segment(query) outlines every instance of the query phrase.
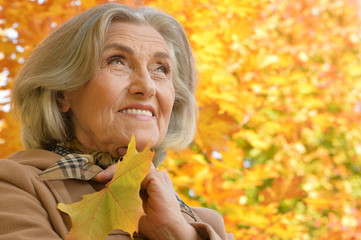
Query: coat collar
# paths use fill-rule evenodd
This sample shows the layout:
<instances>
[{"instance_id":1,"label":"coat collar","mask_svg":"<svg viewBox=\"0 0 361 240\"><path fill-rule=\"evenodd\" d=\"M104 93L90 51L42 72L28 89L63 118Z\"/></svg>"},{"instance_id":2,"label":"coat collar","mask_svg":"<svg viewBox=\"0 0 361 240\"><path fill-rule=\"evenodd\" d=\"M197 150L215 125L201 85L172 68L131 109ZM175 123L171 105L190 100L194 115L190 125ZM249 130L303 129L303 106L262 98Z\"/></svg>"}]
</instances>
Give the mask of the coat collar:
<instances>
[{"instance_id":1,"label":"coat collar","mask_svg":"<svg viewBox=\"0 0 361 240\"><path fill-rule=\"evenodd\" d=\"M46 150L38 149L30 149L28 150L23 150L15 153L8 157L8 159L15 161L23 165L29 165L37 168L42 171L39 176L41 180L50 180L73 179L77 179L88 180L93 177L103 169L94 164L94 158L90 155L69 154L64 157L55 153Z\"/></svg>"},{"instance_id":2,"label":"coat collar","mask_svg":"<svg viewBox=\"0 0 361 240\"><path fill-rule=\"evenodd\" d=\"M62 158L63 157L57 154L46 150L40 149L29 149L25 150L19 151L9 156L8 159L19 163L23 165L29 165L37 168L41 170L45 170L46 169Z\"/></svg>"}]
</instances>

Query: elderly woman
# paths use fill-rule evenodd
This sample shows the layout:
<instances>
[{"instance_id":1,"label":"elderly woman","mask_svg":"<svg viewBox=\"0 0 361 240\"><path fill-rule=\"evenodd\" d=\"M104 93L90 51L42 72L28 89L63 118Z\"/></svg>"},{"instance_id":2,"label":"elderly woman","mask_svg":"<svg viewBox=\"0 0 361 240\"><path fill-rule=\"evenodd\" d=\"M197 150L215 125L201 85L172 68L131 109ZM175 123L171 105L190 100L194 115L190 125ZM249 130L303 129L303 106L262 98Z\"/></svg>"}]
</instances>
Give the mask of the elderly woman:
<instances>
[{"instance_id":1,"label":"elderly woman","mask_svg":"<svg viewBox=\"0 0 361 240\"><path fill-rule=\"evenodd\" d=\"M71 19L47 37L33 52L16 79L13 91L13 103L22 123L22 141L27 150L18 152L0 162L0 240L29 239L44 240L63 239L71 227L71 221L68 215L56 210L58 202L69 204L81 200L82 196L102 189L114 174L114 164L124 156L131 138L135 135L137 151L143 150L148 143L155 152L153 162L156 167L163 161L166 149L180 150L189 144L195 131L197 110L194 94L196 86L196 75L194 59L183 29L175 19L148 6L135 9L119 4L104 4L89 10ZM233 239L233 234L226 234L221 216L212 210L201 208L190 208L181 201L174 191L168 175L152 168L140 186L149 196L142 200L146 215L139 220L139 232L134 239ZM115 229L106 239L130 239L130 234Z\"/></svg>"}]
</instances>

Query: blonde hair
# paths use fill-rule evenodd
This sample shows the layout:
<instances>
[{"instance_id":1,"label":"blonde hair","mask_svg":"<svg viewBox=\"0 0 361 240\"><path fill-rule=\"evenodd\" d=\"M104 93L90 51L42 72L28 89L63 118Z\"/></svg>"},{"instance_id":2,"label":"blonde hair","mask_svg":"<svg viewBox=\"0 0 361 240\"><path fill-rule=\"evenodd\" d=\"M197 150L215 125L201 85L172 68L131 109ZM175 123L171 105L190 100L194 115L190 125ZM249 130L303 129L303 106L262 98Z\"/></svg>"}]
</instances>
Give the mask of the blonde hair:
<instances>
[{"instance_id":1,"label":"blonde hair","mask_svg":"<svg viewBox=\"0 0 361 240\"><path fill-rule=\"evenodd\" d=\"M183 28L177 20L167 14L150 7L142 7L134 9L121 4L112 3L100 5L84 12L68 21L53 32L36 47L17 76L13 87L12 96L13 107L19 115L22 126L22 134L21 139L25 148L37 148L48 149L57 143L67 141L72 134L72 127L71 120L68 115L61 112L58 105L58 99L63 91L75 89L87 83L91 78L96 67L99 63L102 52L105 34L110 24L115 21L145 25L153 27L160 33L167 43L171 53L173 68L173 77L175 92L175 100L166 136L162 143L156 147L156 163L163 159L163 149L169 149L180 150L188 146L192 140L196 129L197 107L195 96L195 92L197 85L197 75L195 62L190 45L187 39Z\"/></svg>"}]
</instances>

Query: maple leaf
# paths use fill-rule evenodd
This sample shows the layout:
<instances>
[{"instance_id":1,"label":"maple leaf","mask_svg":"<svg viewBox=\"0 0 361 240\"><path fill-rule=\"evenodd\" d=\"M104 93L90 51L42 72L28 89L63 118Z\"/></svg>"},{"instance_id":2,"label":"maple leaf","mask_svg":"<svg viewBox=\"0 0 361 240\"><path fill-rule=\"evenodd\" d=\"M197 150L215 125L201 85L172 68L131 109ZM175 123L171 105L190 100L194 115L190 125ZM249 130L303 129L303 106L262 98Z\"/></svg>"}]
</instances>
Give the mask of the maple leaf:
<instances>
[{"instance_id":1,"label":"maple leaf","mask_svg":"<svg viewBox=\"0 0 361 240\"><path fill-rule=\"evenodd\" d=\"M209 153L214 150L218 151L222 151L227 150L227 141L230 135L237 131L238 127L234 119L226 113L219 114L219 107L215 104L207 105L200 109L200 113L198 125L198 140L201 146Z\"/></svg>"},{"instance_id":2,"label":"maple leaf","mask_svg":"<svg viewBox=\"0 0 361 240\"><path fill-rule=\"evenodd\" d=\"M295 177L289 181L287 181L287 179L280 177L275 179L272 184L272 187L269 187L263 190L260 194L264 196L264 199L263 204L267 205L268 204L286 199L290 199L302 196L306 195L305 194L305 192L301 189L299 187L302 182L303 177L299 176Z\"/></svg>"},{"instance_id":3,"label":"maple leaf","mask_svg":"<svg viewBox=\"0 0 361 240\"><path fill-rule=\"evenodd\" d=\"M141 181L145 178L151 167L151 161L154 154L149 150L149 145L140 153L136 152L134 135L128 146L127 154L124 156L123 160L118 162L116 168L113 179L109 182L103 190L92 194L84 195L82 200L68 205L61 203L58 204L58 209L70 215L72 222L72 227L66 238L67 240L98 239L104 239L114 229L120 229L129 233L133 239L132 234L138 231L138 222L140 218L144 213L142 205L142 201L139 195Z\"/></svg>"}]
</instances>

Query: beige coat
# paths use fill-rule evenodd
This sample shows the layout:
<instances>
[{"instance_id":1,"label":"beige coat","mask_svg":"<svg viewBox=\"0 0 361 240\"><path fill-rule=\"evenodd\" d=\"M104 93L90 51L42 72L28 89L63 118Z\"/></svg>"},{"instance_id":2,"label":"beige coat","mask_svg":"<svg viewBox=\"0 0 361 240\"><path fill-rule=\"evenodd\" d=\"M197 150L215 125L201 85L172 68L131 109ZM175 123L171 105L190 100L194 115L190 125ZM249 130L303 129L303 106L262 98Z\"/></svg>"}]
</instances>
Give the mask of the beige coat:
<instances>
[{"instance_id":1,"label":"beige coat","mask_svg":"<svg viewBox=\"0 0 361 240\"><path fill-rule=\"evenodd\" d=\"M15 153L6 159L0 160L0 240L47 240L64 239L71 227L71 222L68 215L56 210L57 204L60 202L67 204L82 200L83 194L89 194L102 189L104 185L91 181L73 180L62 180L40 181L37 175L50 166L61 158L61 156L51 152L43 150L26 150ZM195 227L199 234L205 239L233 239L233 234L226 234L222 217L216 212L212 210L204 208L191 208L196 215L197 221L190 217L186 211L182 211L183 215L190 224ZM115 230L105 239L130 240L130 235L120 230ZM140 235L136 235L134 239L143 239Z\"/></svg>"}]
</instances>

